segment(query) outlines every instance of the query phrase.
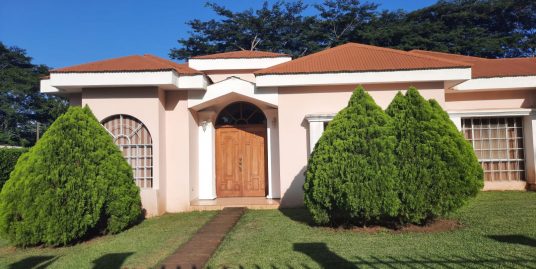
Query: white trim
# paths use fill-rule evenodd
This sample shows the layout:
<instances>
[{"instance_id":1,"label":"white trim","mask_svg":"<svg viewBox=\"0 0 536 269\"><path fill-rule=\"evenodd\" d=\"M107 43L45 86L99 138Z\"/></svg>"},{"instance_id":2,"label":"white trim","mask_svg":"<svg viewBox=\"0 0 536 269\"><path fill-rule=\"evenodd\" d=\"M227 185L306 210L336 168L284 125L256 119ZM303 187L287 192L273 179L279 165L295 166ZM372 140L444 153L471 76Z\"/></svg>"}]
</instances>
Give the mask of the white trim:
<instances>
[{"instance_id":1,"label":"white trim","mask_svg":"<svg viewBox=\"0 0 536 269\"><path fill-rule=\"evenodd\" d=\"M309 114L305 116L305 119L309 122L315 122L319 121L322 122L326 122L330 121L335 117L337 113L330 113L326 114Z\"/></svg>"},{"instance_id":2,"label":"white trim","mask_svg":"<svg viewBox=\"0 0 536 269\"><path fill-rule=\"evenodd\" d=\"M239 70L262 69L267 68L275 65L290 61L293 59L287 56L281 57L259 58L238 58L216 59L189 59L188 62L189 67L198 70L202 71L211 70Z\"/></svg>"},{"instance_id":3,"label":"white trim","mask_svg":"<svg viewBox=\"0 0 536 269\"><path fill-rule=\"evenodd\" d=\"M462 83L452 88L455 90L463 91L470 90L475 90L498 89L508 89L531 88L536 88L536 76L524 76L520 77L504 77L486 78L482 78L472 79L468 81Z\"/></svg>"},{"instance_id":4,"label":"white trim","mask_svg":"<svg viewBox=\"0 0 536 269\"><path fill-rule=\"evenodd\" d=\"M188 108L190 108L206 104L208 102L232 93L234 93L264 102L273 106L278 106L278 92L276 88L265 88L261 90L257 89L254 84L236 77L229 77L229 78L214 84L208 86L205 94L201 96L193 94L188 98Z\"/></svg>"},{"instance_id":5,"label":"white trim","mask_svg":"<svg viewBox=\"0 0 536 269\"><path fill-rule=\"evenodd\" d=\"M182 76L173 71L155 71L153 72L118 72L96 73L50 73L50 79L41 81L41 92L59 92L63 91L70 92L80 92L82 88L97 87L122 87L157 86L167 90L180 89L205 89L208 83L207 79L204 75Z\"/></svg>"},{"instance_id":6,"label":"white trim","mask_svg":"<svg viewBox=\"0 0 536 269\"><path fill-rule=\"evenodd\" d=\"M309 114L304 117L309 122L309 141L308 154L311 154L316 144L322 135L324 131L324 123L332 120L336 113L332 113L328 114Z\"/></svg>"},{"instance_id":7,"label":"white trim","mask_svg":"<svg viewBox=\"0 0 536 269\"><path fill-rule=\"evenodd\" d=\"M328 73L314 74L280 74L256 75L256 82L258 87L296 86L317 85L331 85L354 84L377 83L419 82L432 81L467 80L471 78L471 68L454 68L450 69L413 70L397 71L369 72Z\"/></svg>"},{"instance_id":8,"label":"white trim","mask_svg":"<svg viewBox=\"0 0 536 269\"><path fill-rule=\"evenodd\" d=\"M486 110L471 110L449 111L447 112L451 118L462 117L493 117L516 116L522 116L533 115L536 111L536 110L532 109L526 109L521 108L517 109L508 109Z\"/></svg>"}]
</instances>

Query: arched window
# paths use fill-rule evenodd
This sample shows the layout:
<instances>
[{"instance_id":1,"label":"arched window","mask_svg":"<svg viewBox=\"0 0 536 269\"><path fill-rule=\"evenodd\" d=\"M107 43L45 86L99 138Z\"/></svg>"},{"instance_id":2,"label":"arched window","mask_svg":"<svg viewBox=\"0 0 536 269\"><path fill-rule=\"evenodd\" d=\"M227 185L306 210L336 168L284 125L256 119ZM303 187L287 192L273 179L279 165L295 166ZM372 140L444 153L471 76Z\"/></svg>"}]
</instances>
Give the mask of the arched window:
<instances>
[{"instance_id":1,"label":"arched window","mask_svg":"<svg viewBox=\"0 0 536 269\"><path fill-rule=\"evenodd\" d=\"M137 185L143 188L151 188L153 185L153 158L152 141L151 136L148 130L142 122L135 118L127 115L115 115L105 119L102 123L103 125L110 134L122 152L124 157L131 166L133 171L133 175Z\"/></svg>"},{"instance_id":2,"label":"arched window","mask_svg":"<svg viewBox=\"0 0 536 269\"><path fill-rule=\"evenodd\" d=\"M236 102L231 104L226 107L220 112L216 121L216 125L234 125L257 124L266 124L266 117L260 109L254 105L246 102Z\"/></svg>"}]
</instances>

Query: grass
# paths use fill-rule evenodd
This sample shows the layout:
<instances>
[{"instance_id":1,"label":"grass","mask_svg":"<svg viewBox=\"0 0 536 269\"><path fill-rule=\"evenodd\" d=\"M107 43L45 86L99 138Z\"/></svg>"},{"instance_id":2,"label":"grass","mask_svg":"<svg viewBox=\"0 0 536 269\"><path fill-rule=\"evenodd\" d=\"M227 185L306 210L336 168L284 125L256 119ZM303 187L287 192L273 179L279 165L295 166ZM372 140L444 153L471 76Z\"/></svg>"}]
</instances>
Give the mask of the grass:
<instances>
[{"instance_id":1,"label":"grass","mask_svg":"<svg viewBox=\"0 0 536 269\"><path fill-rule=\"evenodd\" d=\"M466 206L449 217L457 219L463 224L463 228L452 231L433 233L402 233L382 232L374 234L343 230L336 230L309 226L310 217L305 209L298 209L282 211L248 211L224 241L209 263L209 268L445 268L536 268L536 192L487 192L480 194Z\"/></svg>"},{"instance_id":2,"label":"grass","mask_svg":"<svg viewBox=\"0 0 536 269\"><path fill-rule=\"evenodd\" d=\"M12 269L23 268L132 268L146 268L155 266L174 251L177 247L185 242L206 222L213 216L216 212L193 212L189 213L169 214L146 220L140 224L120 234L100 237L73 246L60 248L37 248L18 249L11 246L6 242L0 240L0 268L8 268Z\"/></svg>"}]
</instances>

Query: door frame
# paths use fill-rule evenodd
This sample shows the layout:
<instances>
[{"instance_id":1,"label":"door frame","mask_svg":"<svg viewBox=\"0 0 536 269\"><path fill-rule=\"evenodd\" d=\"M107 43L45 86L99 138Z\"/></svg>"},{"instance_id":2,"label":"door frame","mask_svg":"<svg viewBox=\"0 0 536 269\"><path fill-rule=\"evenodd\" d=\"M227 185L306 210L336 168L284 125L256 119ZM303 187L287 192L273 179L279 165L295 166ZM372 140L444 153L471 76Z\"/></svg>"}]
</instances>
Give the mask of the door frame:
<instances>
[{"instance_id":1,"label":"door frame","mask_svg":"<svg viewBox=\"0 0 536 269\"><path fill-rule=\"evenodd\" d=\"M263 142L264 152L263 156L264 174L264 193L262 197L266 197L269 193L269 188L272 186L269 186L268 173L269 166L268 165L268 130L266 124L241 124L237 125L223 125L215 126L215 174L216 196L218 198L222 198L218 187L219 177L219 169L222 169L218 163L219 161L218 157L221 150L219 140L219 134L220 130L230 128L239 129L245 129L253 127L259 127L263 131L262 135L264 143ZM227 197L249 197L242 194L238 196L224 196ZM243 186L243 179L241 179L242 185ZM243 193L243 187L240 192Z\"/></svg>"}]
</instances>

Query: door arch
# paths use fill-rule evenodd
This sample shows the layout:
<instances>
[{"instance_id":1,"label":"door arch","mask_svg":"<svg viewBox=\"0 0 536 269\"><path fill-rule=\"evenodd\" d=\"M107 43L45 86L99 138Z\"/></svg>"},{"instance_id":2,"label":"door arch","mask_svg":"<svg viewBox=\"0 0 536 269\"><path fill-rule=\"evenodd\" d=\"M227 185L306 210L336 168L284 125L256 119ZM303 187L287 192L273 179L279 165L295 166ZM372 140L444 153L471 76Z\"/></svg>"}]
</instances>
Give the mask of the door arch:
<instances>
[{"instance_id":1,"label":"door arch","mask_svg":"<svg viewBox=\"0 0 536 269\"><path fill-rule=\"evenodd\" d=\"M216 191L217 197L257 197L266 196L267 192L267 168L266 117L262 111L256 106L250 103L244 102L235 102L225 107L218 115L216 121L216 152Z\"/></svg>"}]
</instances>

